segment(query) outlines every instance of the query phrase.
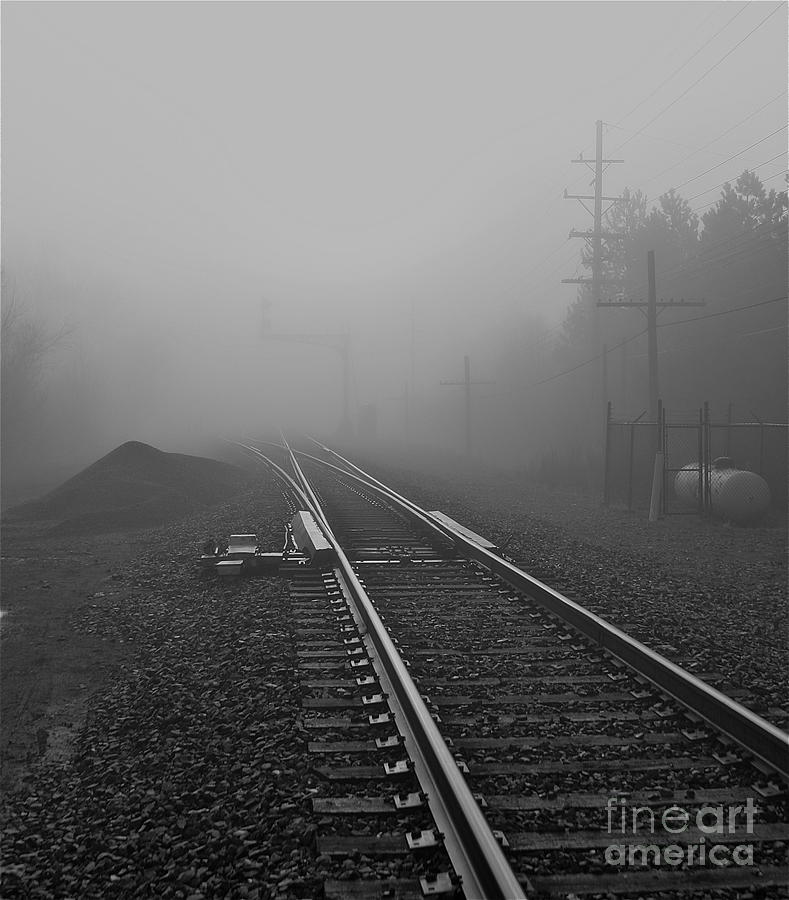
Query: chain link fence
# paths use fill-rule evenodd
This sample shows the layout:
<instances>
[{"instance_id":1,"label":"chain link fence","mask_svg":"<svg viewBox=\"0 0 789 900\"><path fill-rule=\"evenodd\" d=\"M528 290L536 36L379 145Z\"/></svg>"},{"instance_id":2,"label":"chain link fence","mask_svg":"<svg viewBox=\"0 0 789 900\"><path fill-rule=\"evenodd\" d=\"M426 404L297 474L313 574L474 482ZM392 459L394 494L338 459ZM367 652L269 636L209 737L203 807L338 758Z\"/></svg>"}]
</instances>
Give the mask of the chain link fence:
<instances>
[{"instance_id":1,"label":"chain link fence","mask_svg":"<svg viewBox=\"0 0 789 900\"><path fill-rule=\"evenodd\" d=\"M643 421L643 416L631 421L617 421L608 413L604 475L604 503L636 511L649 510L652 495L657 451L663 454L659 474L662 489L660 509L663 514L714 514L733 521L758 521L772 512L784 513L787 502L787 444L789 425L783 423L733 422L730 413L725 421L714 420L705 404L693 418L687 414L677 419L661 410L659 423Z\"/></svg>"}]
</instances>

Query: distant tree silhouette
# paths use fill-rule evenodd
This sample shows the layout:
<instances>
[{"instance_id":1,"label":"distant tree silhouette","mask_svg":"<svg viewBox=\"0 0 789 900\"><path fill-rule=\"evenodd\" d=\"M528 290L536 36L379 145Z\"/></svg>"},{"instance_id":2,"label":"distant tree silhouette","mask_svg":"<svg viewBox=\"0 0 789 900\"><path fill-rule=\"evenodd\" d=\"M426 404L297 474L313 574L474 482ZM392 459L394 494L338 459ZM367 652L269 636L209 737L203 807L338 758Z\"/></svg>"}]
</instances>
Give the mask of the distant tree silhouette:
<instances>
[{"instance_id":1,"label":"distant tree silhouette","mask_svg":"<svg viewBox=\"0 0 789 900\"><path fill-rule=\"evenodd\" d=\"M2 454L4 478L13 478L17 470L24 467L26 460L31 454L31 444L35 439L35 427L44 396L44 375L48 358L69 332L69 327L51 328L33 314L22 299L19 291L7 272L3 270L1 279L2 289L0 307L0 429L2 433Z\"/></svg>"}]
</instances>

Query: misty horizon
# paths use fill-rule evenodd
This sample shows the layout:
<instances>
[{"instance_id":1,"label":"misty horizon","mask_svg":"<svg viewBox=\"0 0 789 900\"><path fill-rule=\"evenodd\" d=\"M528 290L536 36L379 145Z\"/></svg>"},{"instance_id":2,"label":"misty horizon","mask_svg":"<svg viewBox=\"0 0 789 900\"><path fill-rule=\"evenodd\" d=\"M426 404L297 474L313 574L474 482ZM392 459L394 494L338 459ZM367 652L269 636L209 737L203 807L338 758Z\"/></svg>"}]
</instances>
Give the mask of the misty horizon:
<instances>
[{"instance_id":1,"label":"misty horizon","mask_svg":"<svg viewBox=\"0 0 789 900\"><path fill-rule=\"evenodd\" d=\"M350 411L356 428L363 407L375 407L382 441L413 440L450 447L463 443L463 390L441 383L463 380L464 355L471 356L472 378L491 383L475 389L475 450L504 465L524 464L598 426L603 408L581 396L585 385L599 382L599 361L550 381L642 329L638 311L600 310L601 343L589 350L566 325L580 286L560 281L589 275L582 256L585 242L567 234L592 229L592 218L569 194L590 194L593 172L571 161L595 156L595 122L602 119L605 156L625 160L604 171L604 195L643 191L649 208L674 187L700 220L745 170L756 173L767 192L784 190L786 143L786 3L133 4L3 3L3 293L43 335L61 335L45 355L23 418L11 420L10 380L4 386L4 480L44 483L85 465L129 439L180 452L197 451L207 440L284 427L321 434L335 434L342 409L342 358L335 348L275 339L275 335L350 335ZM733 338L751 343L719 351L734 358L730 383L698 343L682 357L700 381L671 381L683 344L677 327L661 332L665 398L672 408L694 410L705 400L785 421L785 381L775 360L785 359L785 302L764 318L739 318ZM618 409L636 415L645 407L645 344L633 342L610 363L611 397ZM657 249L658 293L703 299L713 314L729 271L704 271L679 285L670 282L677 263ZM785 272L741 259L759 270L752 286L724 300L727 309L782 297L786 292ZM737 361L770 360L751 380L741 377Z\"/></svg>"}]
</instances>

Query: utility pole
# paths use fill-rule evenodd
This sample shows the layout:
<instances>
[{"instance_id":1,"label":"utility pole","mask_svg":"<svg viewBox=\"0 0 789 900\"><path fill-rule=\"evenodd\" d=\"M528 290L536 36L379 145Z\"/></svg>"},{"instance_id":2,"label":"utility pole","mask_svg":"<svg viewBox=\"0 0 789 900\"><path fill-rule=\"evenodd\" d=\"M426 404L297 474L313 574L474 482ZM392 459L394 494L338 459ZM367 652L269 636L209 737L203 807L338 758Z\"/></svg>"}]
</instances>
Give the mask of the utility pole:
<instances>
[{"instance_id":1,"label":"utility pole","mask_svg":"<svg viewBox=\"0 0 789 900\"><path fill-rule=\"evenodd\" d=\"M485 384L493 384L493 381L472 381L471 377L470 362L470 356L464 355L464 381L442 381L441 385L461 385L464 387L465 399L465 430L466 452L470 457L471 451L471 389L472 385Z\"/></svg>"},{"instance_id":2,"label":"utility pole","mask_svg":"<svg viewBox=\"0 0 789 900\"><path fill-rule=\"evenodd\" d=\"M655 268L655 253L651 249L648 253L648 292L647 315L649 394L649 407L651 416L655 416L657 412L659 395L657 344L657 302Z\"/></svg>"},{"instance_id":3,"label":"utility pole","mask_svg":"<svg viewBox=\"0 0 789 900\"><path fill-rule=\"evenodd\" d=\"M658 352L657 341L657 321L658 311L671 308L701 307L706 305L705 301L689 300L669 301L657 300L655 269L655 252L650 250L647 257L648 279L648 298L646 302L639 300L629 300L598 302L597 307L628 308L639 308L646 311L647 322L649 391L649 406L650 416L657 421L659 402Z\"/></svg>"},{"instance_id":4,"label":"utility pole","mask_svg":"<svg viewBox=\"0 0 789 900\"><path fill-rule=\"evenodd\" d=\"M562 283L587 284L591 285L593 303L597 304L600 300L602 287L605 282L602 271L603 255L602 240L623 237L620 233L602 231L603 201L610 204L605 213L615 203L621 202L625 199L621 197L609 197L603 195L603 174L611 164L625 162L620 159L603 159L603 122L599 119L596 124L596 154L594 160L584 159L582 154L570 162L586 165L594 174L594 195L570 195L565 188L564 198L578 200L585 209L593 216L594 226L592 231L583 231L571 230L568 236L585 238L592 249L592 278L574 278L562 279ZM593 210L588 207L586 201L593 201Z\"/></svg>"},{"instance_id":5,"label":"utility pole","mask_svg":"<svg viewBox=\"0 0 789 900\"><path fill-rule=\"evenodd\" d=\"M603 174L612 164L625 162L620 159L603 159L603 121L598 119L596 126L595 160L584 159L582 154L570 162L585 164L594 174L594 195L570 195L565 188L564 198L578 200L593 217L594 226L591 231L570 230L569 237L583 237L591 248L592 256L591 264L585 261L586 266L591 265L592 274L591 278L572 278L562 279L562 283L571 283L590 286L592 295L593 346L596 353L600 344L600 331L597 307L600 303L603 285L607 282L603 274L603 240L619 238L624 235L614 232L602 232L603 202L609 202L606 212L616 203L622 202L625 198L603 196ZM604 406L607 401L607 382L604 368L602 390L602 402ZM587 207L587 201L593 201L593 209Z\"/></svg>"}]
</instances>

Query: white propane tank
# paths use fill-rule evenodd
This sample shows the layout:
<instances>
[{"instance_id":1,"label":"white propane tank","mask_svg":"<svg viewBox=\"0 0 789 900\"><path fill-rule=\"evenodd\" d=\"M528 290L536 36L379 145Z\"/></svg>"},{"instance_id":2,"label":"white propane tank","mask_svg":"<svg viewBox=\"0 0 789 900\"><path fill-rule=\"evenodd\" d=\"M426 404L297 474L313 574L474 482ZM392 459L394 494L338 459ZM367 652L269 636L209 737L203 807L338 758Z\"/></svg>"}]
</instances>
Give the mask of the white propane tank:
<instances>
[{"instance_id":1,"label":"white propane tank","mask_svg":"<svg viewBox=\"0 0 789 900\"><path fill-rule=\"evenodd\" d=\"M688 505L697 505L699 496L699 467L697 463L690 463L682 468L676 475L674 481L674 488L677 498Z\"/></svg>"},{"instance_id":2,"label":"white propane tank","mask_svg":"<svg viewBox=\"0 0 789 900\"><path fill-rule=\"evenodd\" d=\"M753 520L766 511L770 504L770 490L764 479L754 472L736 469L729 458L722 457L713 461L710 473L710 496L712 512L716 515L741 523ZM674 487L677 498L688 504L693 505L698 504L699 488L699 475L698 464L691 463L678 472L674 481Z\"/></svg>"}]
</instances>

